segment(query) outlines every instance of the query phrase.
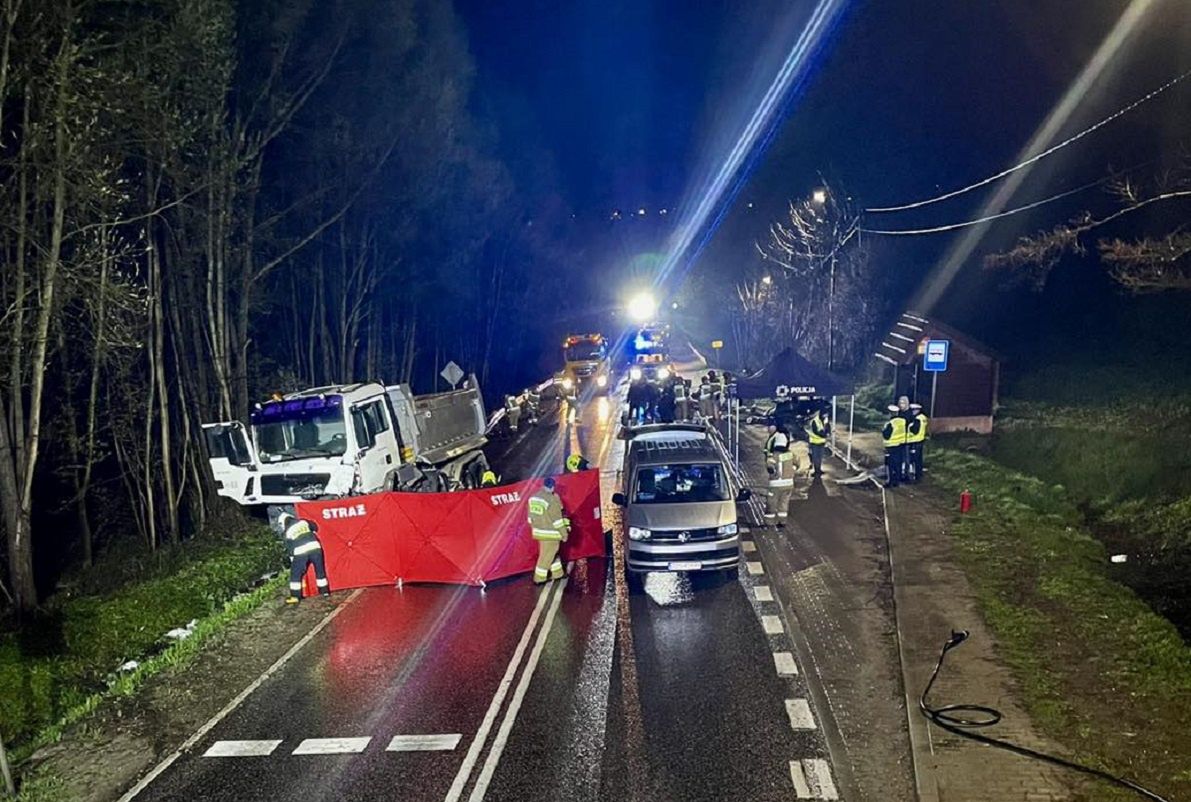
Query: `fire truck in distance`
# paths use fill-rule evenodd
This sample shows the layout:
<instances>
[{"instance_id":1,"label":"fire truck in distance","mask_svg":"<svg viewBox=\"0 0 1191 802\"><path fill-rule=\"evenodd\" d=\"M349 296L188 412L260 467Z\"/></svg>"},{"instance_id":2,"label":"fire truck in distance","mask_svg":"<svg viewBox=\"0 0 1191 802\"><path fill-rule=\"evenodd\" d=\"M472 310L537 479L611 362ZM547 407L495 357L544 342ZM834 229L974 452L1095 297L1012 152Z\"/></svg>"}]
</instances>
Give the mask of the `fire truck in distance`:
<instances>
[{"instance_id":1,"label":"fire truck in distance","mask_svg":"<svg viewBox=\"0 0 1191 802\"><path fill-rule=\"evenodd\" d=\"M441 492L478 486L487 463L481 447L486 444L486 422L482 398L474 374L457 391L415 396L408 384L388 386L373 382L311 388L255 405L247 428L239 420L203 425L216 492L243 505L281 505L303 500L347 497L387 490Z\"/></svg>"},{"instance_id":2,"label":"fire truck in distance","mask_svg":"<svg viewBox=\"0 0 1191 802\"><path fill-rule=\"evenodd\" d=\"M607 391L613 384L611 375L607 341L602 334L572 334L567 336L563 342L565 364L560 379L564 390L582 391L593 387L599 392Z\"/></svg>"}]
</instances>

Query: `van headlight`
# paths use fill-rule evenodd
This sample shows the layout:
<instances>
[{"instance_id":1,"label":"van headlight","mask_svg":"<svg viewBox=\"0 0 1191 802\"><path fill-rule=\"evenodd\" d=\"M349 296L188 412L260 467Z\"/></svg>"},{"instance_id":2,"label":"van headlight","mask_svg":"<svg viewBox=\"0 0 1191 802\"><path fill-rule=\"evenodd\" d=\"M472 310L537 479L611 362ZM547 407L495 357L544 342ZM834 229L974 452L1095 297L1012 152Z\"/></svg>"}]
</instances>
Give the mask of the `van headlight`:
<instances>
[{"instance_id":1,"label":"van headlight","mask_svg":"<svg viewBox=\"0 0 1191 802\"><path fill-rule=\"evenodd\" d=\"M599 388L603 388L607 387L608 379L606 375L599 375L596 379L596 383Z\"/></svg>"},{"instance_id":2,"label":"van headlight","mask_svg":"<svg viewBox=\"0 0 1191 802\"><path fill-rule=\"evenodd\" d=\"M650 530L646 528L633 527L629 527L628 533L629 539L637 541L649 540L651 536Z\"/></svg>"},{"instance_id":3,"label":"van headlight","mask_svg":"<svg viewBox=\"0 0 1191 802\"><path fill-rule=\"evenodd\" d=\"M738 525L735 523L719 526L716 534L723 535L736 535L738 532Z\"/></svg>"},{"instance_id":4,"label":"van headlight","mask_svg":"<svg viewBox=\"0 0 1191 802\"><path fill-rule=\"evenodd\" d=\"M670 376L670 369L663 367L657 370L657 376L658 380L663 381L667 380Z\"/></svg>"},{"instance_id":5,"label":"van headlight","mask_svg":"<svg viewBox=\"0 0 1191 802\"><path fill-rule=\"evenodd\" d=\"M573 389L574 385L574 381L569 377L562 379L562 385L565 390L569 390Z\"/></svg>"},{"instance_id":6,"label":"van headlight","mask_svg":"<svg viewBox=\"0 0 1191 802\"><path fill-rule=\"evenodd\" d=\"M633 367L630 371L630 378L635 381L642 378L642 370L638 367Z\"/></svg>"}]
</instances>

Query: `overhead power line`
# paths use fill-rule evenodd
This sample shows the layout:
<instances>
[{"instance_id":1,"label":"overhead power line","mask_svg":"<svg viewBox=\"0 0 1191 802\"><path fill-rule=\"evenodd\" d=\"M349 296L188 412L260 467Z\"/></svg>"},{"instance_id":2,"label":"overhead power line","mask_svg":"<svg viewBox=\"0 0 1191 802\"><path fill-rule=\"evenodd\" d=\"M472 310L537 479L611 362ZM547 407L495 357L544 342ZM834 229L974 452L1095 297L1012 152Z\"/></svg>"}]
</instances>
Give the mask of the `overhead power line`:
<instances>
[{"instance_id":1,"label":"overhead power line","mask_svg":"<svg viewBox=\"0 0 1191 802\"><path fill-rule=\"evenodd\" d=\"M866 208L865 213L884 213L902 211L921 207L950 199L987 185L1030 165L1062 149L1126 114L1179 83L1191 75L1190 69L1147 94L1099 121L1059 143L1018 164L970 185L930 198L897 206ZM1007 212L1000 215L992 215L989 220L1014 212Z\"/></svg>"},{"instance_id":2,"label":"overhead power line","mask_svg":"<svg viewBox=\"0 0 1191 802\"><path fill-rule=\"evenodd\" d=\"M918 235L938 233L974 226L1027 211L1081 192L1104 183L1105 177L1097 180L1057 194L1044 199L998 213L971 220L927 228L883 230L877 229L859 228L860 233L889 236L899 236Z\"/></svg>"}]
</instances>

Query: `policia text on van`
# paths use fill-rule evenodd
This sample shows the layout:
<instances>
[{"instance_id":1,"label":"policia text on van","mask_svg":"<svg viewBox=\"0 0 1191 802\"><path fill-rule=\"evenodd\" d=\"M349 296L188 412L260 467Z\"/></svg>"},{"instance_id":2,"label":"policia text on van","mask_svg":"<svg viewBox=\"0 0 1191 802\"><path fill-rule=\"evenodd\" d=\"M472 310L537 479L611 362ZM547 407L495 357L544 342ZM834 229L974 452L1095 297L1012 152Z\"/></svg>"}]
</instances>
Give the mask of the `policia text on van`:
<instances>
[{"instance_id":1,"label":"policia text on van","mask_svg":"<svg viewBox=\"0 0 1191 802\"><path fill-rule=\"evenodd\" d=\"M625 508L626 563L630 579L639 579L642 572L671 571L737 570L740 552L736 504L749 498L749 490L739 488L711 434L703 426L678 424L639 427L630 431L623 474L624 492L615 494L612 501Z\"/></svg>"}]
</instances>

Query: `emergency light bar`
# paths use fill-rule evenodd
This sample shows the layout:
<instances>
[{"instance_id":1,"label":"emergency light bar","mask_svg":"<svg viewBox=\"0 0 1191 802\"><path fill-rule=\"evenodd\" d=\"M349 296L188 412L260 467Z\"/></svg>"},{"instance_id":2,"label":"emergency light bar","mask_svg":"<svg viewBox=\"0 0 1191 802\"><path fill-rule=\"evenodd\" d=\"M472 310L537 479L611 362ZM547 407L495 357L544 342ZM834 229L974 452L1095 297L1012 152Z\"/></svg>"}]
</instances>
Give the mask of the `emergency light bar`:
<instances>
[{"instance_id":1,"label":"emergency light bar","mask_svg":"<svg viewBox=\"0 0 1191 802\"><path fill-rule=\"evenodd\" d=\"M267 422L271 420L291 418L338 408L342 406L342 397L338 395L322 395L314 397L275 402L267 402L259 409L252 412L250 417L252 424Z\"/></svg>"}]
</instances>

